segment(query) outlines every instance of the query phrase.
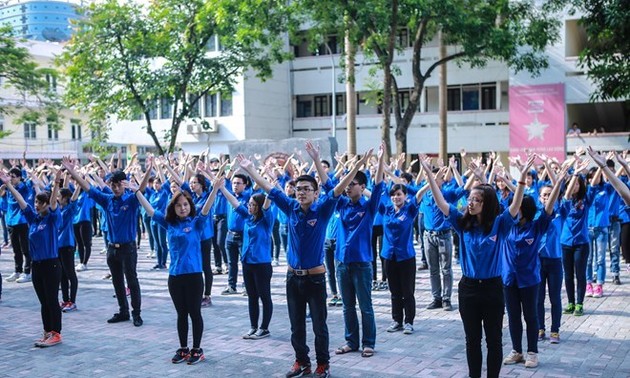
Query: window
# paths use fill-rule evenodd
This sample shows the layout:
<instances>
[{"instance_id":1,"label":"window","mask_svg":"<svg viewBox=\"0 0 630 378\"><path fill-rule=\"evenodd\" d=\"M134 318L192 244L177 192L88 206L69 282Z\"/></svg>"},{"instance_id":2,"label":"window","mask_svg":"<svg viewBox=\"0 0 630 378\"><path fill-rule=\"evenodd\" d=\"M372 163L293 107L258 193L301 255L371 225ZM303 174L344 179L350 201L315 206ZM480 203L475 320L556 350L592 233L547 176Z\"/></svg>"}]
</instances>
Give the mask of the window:
<instances>
[{"instance_id":1,"label":"window","mask_svg":"<svg viewBox=\"0 0 630 378\"><path fill-rule=\"evenodd\" d=\"M346 105L344 99L344 95L340 94L336 94L336 115L341 115L346 114Z\"/></svg>"},{"instance_id":2,"label":"window","mask_svg":"<svg viewBox=\"0 0 630 378\"><path fill-rule=\"evenodd\" d=\"M468 87L463 87L462 92L462 106L463 110L480 110L479 103L479 86L470 86Z\"/></svg>"},{"instance_id":3,"label":"window","mask_svg":"<svg viewBox=\"0 0 630 378\"><path fill-rule=\"evenodd\" d=\"M58 129L55 125L51 124L49 124L47 125L48 129L48 139L51 140L57 140L59 139L58 134Z\"/></svg>"},{"instance_id":4,"label":"window","mask_svg":"<svg viewBox=\"0 0 630 378\"><path fill-rule=\"evenodd\" d=\"M0 131L4 131L4 118L0 113Z\"/></svg>"},{"instance_id":5,"label":"window","mask_svg":"<svg viewBox=\"0 0 630 378\"><path fill-rule=\"evenodd\" d=\"M221 97L220 106L220 116L232 116L232 98L231 94L221 94L220 99Z\"/></svg>"},{"instance_id":6,"label":"window","mask_svg":"<svg viewBox=\"0 0 630 378\"><path fill-rule=\"evenodd\" d=\"M72 140L81 140L82 138L82 133L80 121L76 120L71 120L71 134Z\"/></svg>"},{"instance_id":7,"label":"window","mask_svg":"<svg viewBox=\"0 0 630 378\"><path fill-rule=\"evenodd\" d=\"M401 48L405 48L410 47L409 41L408 28L404 28L397 31L396 42L397 46Z\"/></svg>"},{"instance_id":8,"label":"window","mask_svg":"<svg viewBox=\"0 0 630 378\"><path fill-rule=\"evenodd\" d=\"M149 114L149 118L153 120L158 118L158 101L156 100L151 100L148 102L148 106L149 108L148 110Z\"/></svg>"},{"instance_id":9,"label":"window","mask_svg":"<svg viewBox=\"0 0 630 378\"><path fill-rule=\"evenodd\" d=\"M330 112L328 108L328 96L315 96L314 99L314 116L316 117L329 116Z\"/></svg>"},{"instance_id":10,"label":"window","mask_svg":"<svg viewBox=\"0 0 630 378\"><path fill-rule=\"evenodd\" d=\"M24 125L24 135L25 139L36 139L36 124L33 122L25 122Z\"/></svg>"},{"instance_id":11,"label":"window","mask_svg":"<svg viewBox=\"0 0 630 378\"><path fill-rule=\"evenodd\" d=\"M447 91L447 110L450 111L460 111L461 109L461 91L459 87L455 88L448 88Z\"/></svg>"},{"instance_id":12,"label":"window","mask_svg":"<svg viewBox=\"0 0 630 378\"><path fill-rule=\"evenodd\" d=\"M204 117L216 117L217 115L217 95L215 94L206 94L204 97Z\"/></svg>"},{"instance_id":13,"label":"window","mask_svg":"<svg viewBox=\"0 0 630 378\"><path fill-rule=\"evenodd\" d=\"M297 99L297 109L296 116L297 118L301 118L312 117L312 102L310 99L302 98L298 96Z\"/></svg>"},{"instance_id":14,"label":"window","mask_svg":"<svg viewBox=\"0 0 630 378\"><path fill-rule=\"evenodd\" d=\"M481 91L481 110L496 110L496 87L494 84L491 86L482 86Z\"/></svg>"},{"instance_id":15,"label":"window","mask_svg":"<svg viewBox=\"0 0 630 378\"><path fill-rule=\"evenodd\" d=\"M168 98L160 98L160 103L161 119L168 119L172 118L172 103L173 103L172 99Z\"/></svg>"},{"instance_id":16,"label":"window","mask_svg":"<svg viewBox=\"0 0 630 378\"><path fill-rule=\"evenodd\" d=\"M189 117L192 118L200 117L200 99L197 94L190 94L186 97L189 103L188 105L190 106ZM194 102L196 98L196 101L193 105L193 100Z\"/></svg>"},{"instance_id":17,"label":"window","mask_svg":"<svg viewBox=\"0 0 630 378\"><path fill-rule=\"evenodd\" d=\"M410 93L408 92L399 92L399 102L401 109L401 111L403 114L409 105L410 101Z\"/></svg>"}]
</instances>

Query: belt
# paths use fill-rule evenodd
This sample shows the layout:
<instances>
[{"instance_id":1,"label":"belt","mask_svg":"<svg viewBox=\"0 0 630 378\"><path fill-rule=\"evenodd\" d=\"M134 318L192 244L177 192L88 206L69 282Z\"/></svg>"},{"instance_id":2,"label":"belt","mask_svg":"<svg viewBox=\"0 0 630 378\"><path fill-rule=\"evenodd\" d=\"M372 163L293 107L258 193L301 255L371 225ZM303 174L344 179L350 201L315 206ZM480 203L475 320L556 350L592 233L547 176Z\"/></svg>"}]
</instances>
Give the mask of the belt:
<instances>
[{"instance_id":1,"label":"belt","mask_svg":"<svg viewBox=\"0 0 630 378\"><path fill-rule=\"evenodd\" d=\"M129 242L125 243L109 243L109 247L110 246L116 249L121 249L121 248L129 246L134 245L135 242Z\"/></svg>"},{"instance_id":2,"label":"belt","mask_svg":"<svg viewBox=\"0 0 630 378\"><path fill-rule=\"evenodd\" d=\"M326 272L326 269L324 265L320 265L309 269L295 269L289 266L288 267L288 272L290 272L298 276L304 276L309 275L322 274Z\"/></svg>"},{"instance_id":3,"label":"belt","mask_svg":"<svg viewBox=\"0 0 630 378\"><path fill-rule=\"evenodd\" d=\"M449 229L444 229L446 230L437 231L427 230L425 231L434 236L442 236L450 233L451 230Z\"/></svg>"},{"instance_id":4,"label":"belt","mask_svg":"<svg viewBox=\"0 0 630 378\"><path fill-rule=\"evenodd\" d=\"M213 219L224 219L226 216L224 214L220 214L219 215L215 215L214 214Z\"/></svg>"},{"instance_id":5,"label":"belt","mask_svg":"<svg viewBox=\"0 0 630 378\"><path fill-rule=\"evenodd\" d=\"M229 233L233 235L241 236L243 235L243 231L234 231L228 230L228 234Z\"/></svg>"},{"instance_id":6,"label":"belt","mask_svg":"<svg viewBox=\"0 0 630 378\"><path fill-rule=\"evenodd\" d=\"M482 284L495 283L502 282L502 277L496 277L484 279L478 279L462 276L461 281L465 283L472 284Z\"/></svg>"}]
</instances>

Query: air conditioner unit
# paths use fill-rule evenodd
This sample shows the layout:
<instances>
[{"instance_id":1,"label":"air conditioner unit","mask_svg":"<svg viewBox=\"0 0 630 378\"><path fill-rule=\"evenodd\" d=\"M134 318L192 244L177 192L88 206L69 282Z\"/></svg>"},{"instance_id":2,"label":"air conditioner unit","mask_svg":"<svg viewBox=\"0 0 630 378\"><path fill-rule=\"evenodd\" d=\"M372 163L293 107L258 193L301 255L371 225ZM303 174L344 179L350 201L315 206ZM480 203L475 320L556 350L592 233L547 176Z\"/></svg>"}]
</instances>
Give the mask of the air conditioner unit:
<instances>
[{"instance_id":1,"label":"air conditioner unit","mask_svg":"<svg viewBox=\"0 0 630 378\"><path fill-rule=\"evenodd\" d=\"M188 123L187 122L186 128L187 126L187 133L190 134L197 134L201 133L200 129L201 129L199 124L192 122Z\"/></svg>"},{"instance_id":2,"label":"air conditioner unit","mask_svg":"<svg viewBox=\"0 0 630 378\"><path fill-rule=\"evenodd\" d=\"M215 119L211 119L213 120L202 120L199 124L200 127L200 131L206 133L217 133L219 129L219 125L217 120Z\"/></svg>"}]
</instances>

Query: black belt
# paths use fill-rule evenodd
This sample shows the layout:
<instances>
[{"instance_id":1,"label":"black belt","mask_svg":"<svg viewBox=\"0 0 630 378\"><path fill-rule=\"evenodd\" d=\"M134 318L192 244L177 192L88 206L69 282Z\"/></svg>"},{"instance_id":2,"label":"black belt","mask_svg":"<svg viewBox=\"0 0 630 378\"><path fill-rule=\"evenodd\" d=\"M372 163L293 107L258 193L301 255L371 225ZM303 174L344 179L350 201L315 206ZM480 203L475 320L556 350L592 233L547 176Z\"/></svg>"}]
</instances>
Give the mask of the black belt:
<instances>
[{"instance_id":1,"label":"black belt","mask_svg":"<svg viewBox=\"0 0 630 378\"><path fill-rule=\"evenodd\" d=\"M446 229L444 230L439 231L425 230L425 231L434 236L441 236L449 234L451 230L450 229Z\"/></svg>"},{"instance_id":2,"label":"black belt","mask_svg":"<svg viewBox=\"0 0 630 378\"><path fill-rule=\"evenodd\" d=\"M128 242L126 243L109 243L109 247L110 246L116 249L119 249L130 246L135 245L135 242Z\"/></svg>"},{"instance_id":3,"label":"black belt","mask_svg":"<svg viewBox=\"0 0 630 378\"><path fill-rule=\"evenodd\" d=\"M222 214L218 214L220 215L215 215L214 214L213 219L217 220L215 219L225 219L226 215Z\"/></svg>"},{"instance_id":4,"label":"black belt","mask_svg":"<svg viewBox=\"0 0 630 378\"><path fill-rule=\"evenodd\" d=\"M290 272L296 275L297 276L305 276L309 275L322 274L326 272L325 266L324 265L320 265L312 268L306 269L295 269L290 266L288 266L288 272Z\"/></svg>"},{"instance_id":5,"label":"black belt","mask_svg":"<svg viewBox=\"0 0 630 378\"><path fill-rule=\"evenodd\" d=\"M502 283L502 276L483 279L470 278L468 277L462 276L461 281L462 282L468 284L491 284Z\"/></svg>"}]
</instances>

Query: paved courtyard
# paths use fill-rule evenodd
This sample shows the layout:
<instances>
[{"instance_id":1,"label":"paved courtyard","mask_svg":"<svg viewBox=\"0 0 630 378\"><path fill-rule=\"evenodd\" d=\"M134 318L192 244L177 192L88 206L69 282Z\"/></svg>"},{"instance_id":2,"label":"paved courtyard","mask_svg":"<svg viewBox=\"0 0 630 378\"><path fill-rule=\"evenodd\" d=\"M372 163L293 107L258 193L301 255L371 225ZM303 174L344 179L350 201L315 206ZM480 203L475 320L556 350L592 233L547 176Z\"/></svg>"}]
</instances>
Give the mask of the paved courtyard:
<instances>
[{"instance_id":1,"label":"paved courtyard","mask_svg":"<svg viewBox=\"0 0 630 378\"><path fill-rule=\"evenodd\" d=\"M43 350L33 347L33 341L41 334L41 322L38 302L31 284L3 283L0 319L0 377L147 377L170 376L243 377L282 377L294 361L284 290L284 259L279 267L275 267L272 282L274 312L270 327L271 337L257 341L241 339L241 335L249 329L247 298L240 295L220 296L227 283L227 275L215 275L213 291L213 306L203 309L205 328L202 344L207 361L194 366L170 364L170 359L178 345L176 330L176 314L168 294L166 271L150 271L155 262L146 258L147 244L145 239L139 253L138 270L142 292L142 315L145 325L136 329L131 322L107 325L106 321L117 309L111 281L101 279L107 271L104 255L98 253L103 247L102 239L96 237L88 271L79 273L78 311L63 315L63 344ZM357 352L335 357L333 350L344 343L342 307L329 308L328 317L331 353L331 375L335 377L467 377L467 371L463 331L458 311L424 310L431 299L427 270L418 272L416 293L417 313L414 335L390 334L385 331L390 322L389 291L372 292L377 325L376 354L371 358L362 358ZM606 285L604 299L586 298L584 317L563 316L561 328L561 345L550 345L547 341L539 344L540 367L528 370L522 364L503 368L500 375L509 377L630 377L630 275L623 269L621 286ZM13 255L11 249L3 251L0 257L0 269L5 279L13 270ZM506 317L504 324L504 355L511 350ZM314 362L312 332L308 333L311 356ZM455 282L461 277L459 266L455 266ZM455 283L454 304L457 310Z\"/></svg>"}]
</instances>

